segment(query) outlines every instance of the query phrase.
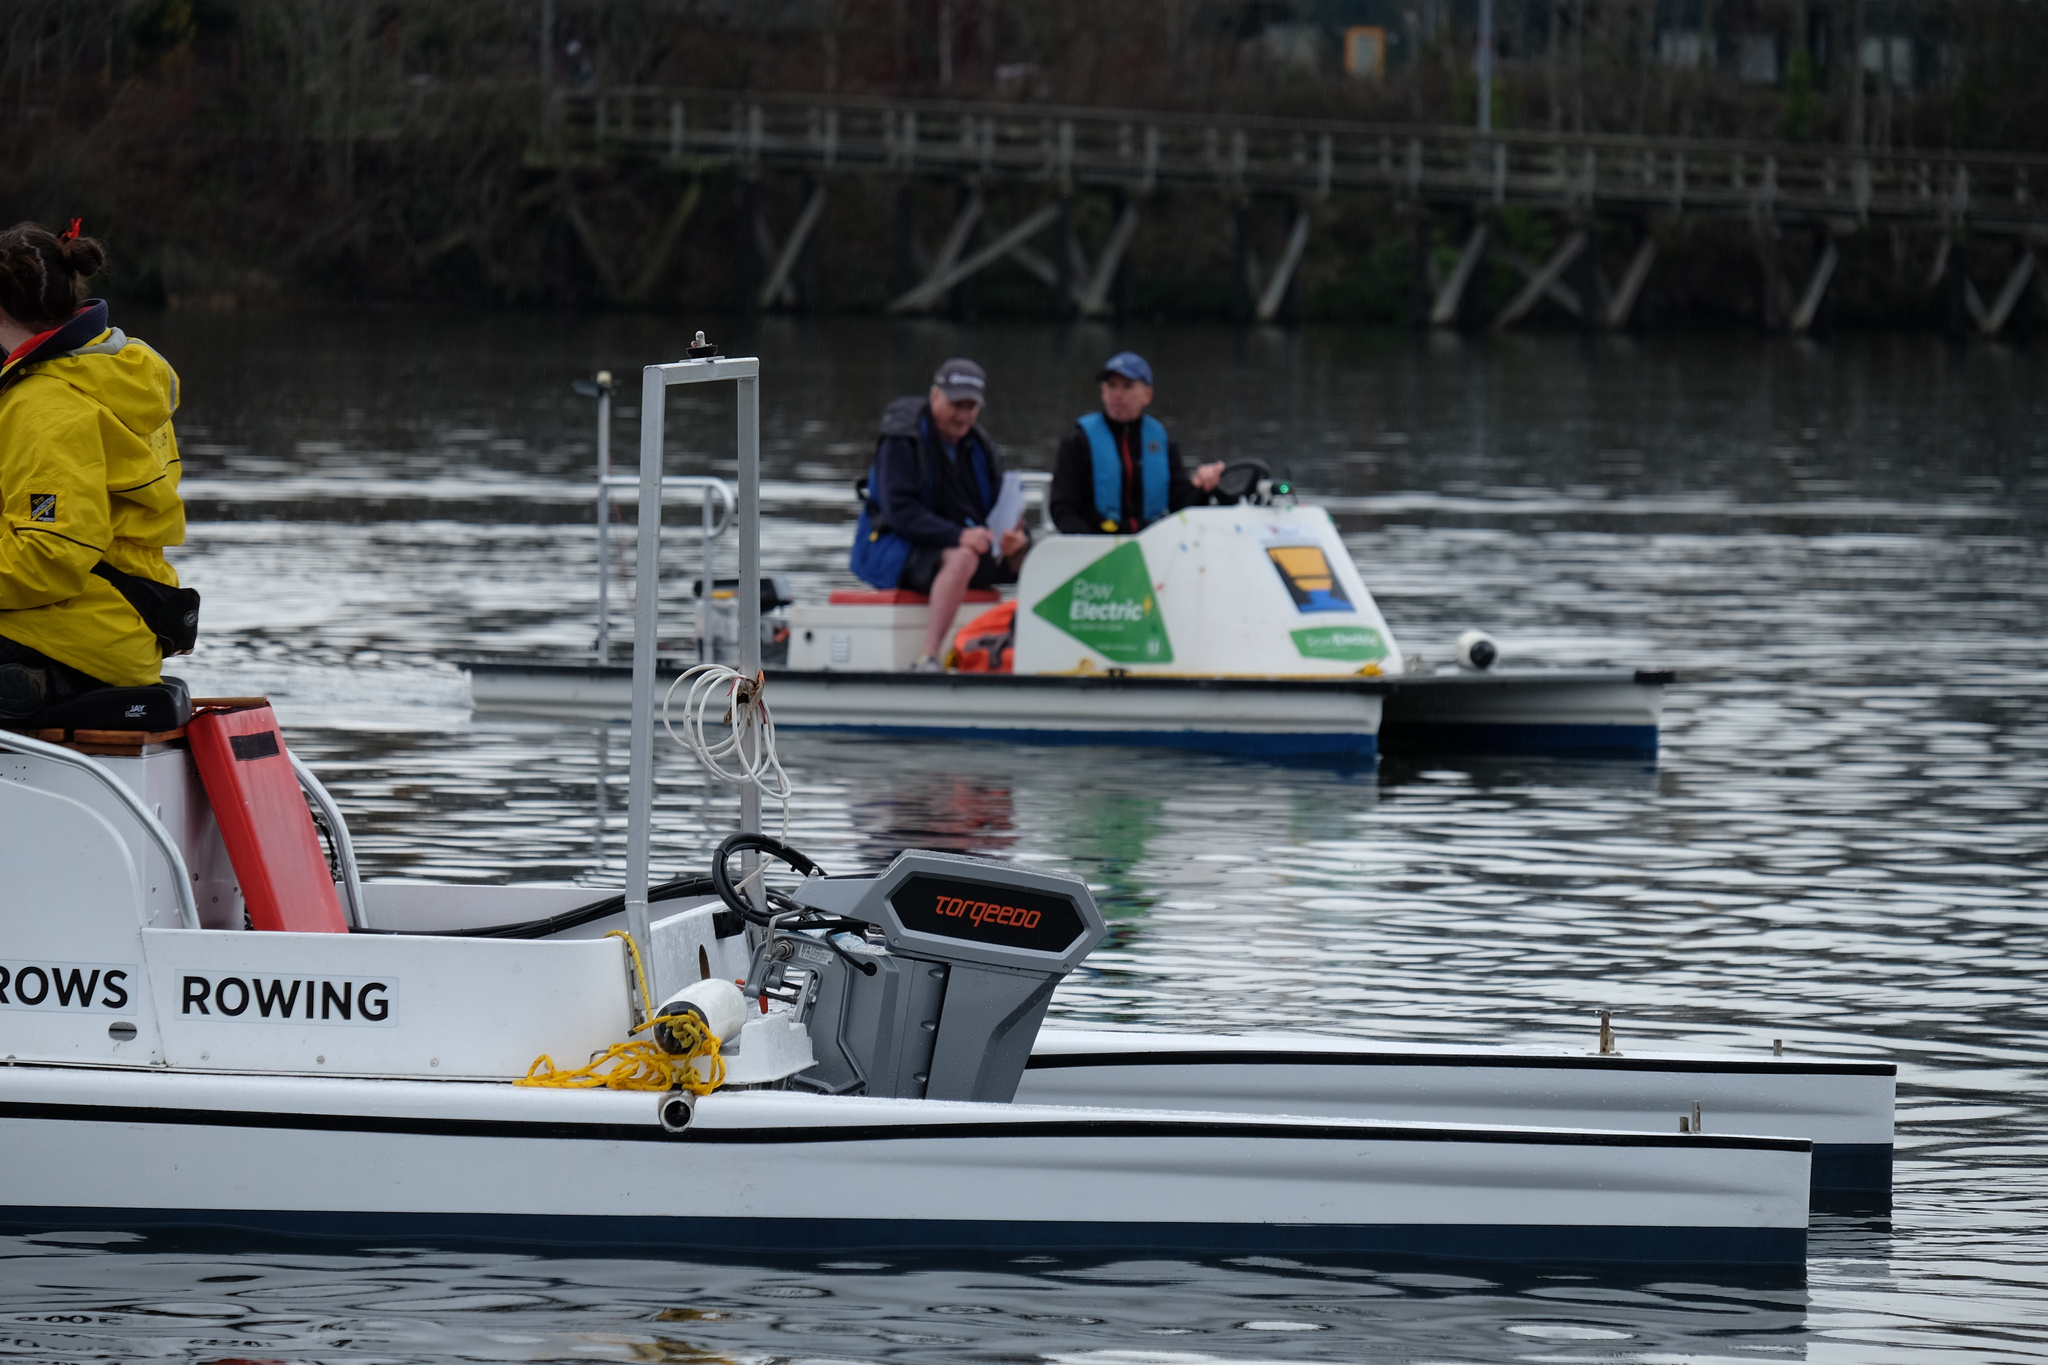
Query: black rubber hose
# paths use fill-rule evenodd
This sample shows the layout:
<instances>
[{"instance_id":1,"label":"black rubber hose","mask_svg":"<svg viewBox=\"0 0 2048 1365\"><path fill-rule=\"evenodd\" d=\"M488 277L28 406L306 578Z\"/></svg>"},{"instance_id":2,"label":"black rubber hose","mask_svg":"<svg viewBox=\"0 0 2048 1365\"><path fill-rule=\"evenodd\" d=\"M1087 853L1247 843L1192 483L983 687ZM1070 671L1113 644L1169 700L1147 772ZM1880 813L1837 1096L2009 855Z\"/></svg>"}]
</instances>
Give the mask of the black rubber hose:
<instances>
[{"instance_id":1,"label":"black rubber hose","mask_svg":"<svg viewBox=\"0 0 2048 1365\"><path fill-rule=\"evenodd\" d=\"M832 932L823 936L823 942L835 952L849 966L866 976L873 977L877 971L875 963L866 959L857 957L837 942Z\"/></svg>"},{"instance_id":2,"label":"black rubber hose","mask_svg":"<svg viewBox=\"0 0 2048 1365\"><path fill-rule=\"evenodd\" d=\"M382 935L517 939L541 939L618 913L625 908L625 894L620 892L544 919L471 929L426 931L365 928L353 928L350 932ZM716 890L711 877L678 877L649 888L648 898L650 903L711 894Z\"/></svg>"},{"instance_id":3,"label":"black rubber hose","mask_svg":"<svg viewBox=\"0 0 2048 1365\"><path fill-rule=\"evenodd\" d=\"M765 898L770 901L771 911L758 910L749 899L738 891L730 876L729 861L733 853L753 851L775 858L803 875L822 875L822 870L808 856L766 835L741 832L727 837L714 854L711 870L711 881L716 892L725 905L756 925L767 927L776 911L772 908L779 902L785 911L797 908L782 893L770 892Z\"/></svg>"}]
</instances>

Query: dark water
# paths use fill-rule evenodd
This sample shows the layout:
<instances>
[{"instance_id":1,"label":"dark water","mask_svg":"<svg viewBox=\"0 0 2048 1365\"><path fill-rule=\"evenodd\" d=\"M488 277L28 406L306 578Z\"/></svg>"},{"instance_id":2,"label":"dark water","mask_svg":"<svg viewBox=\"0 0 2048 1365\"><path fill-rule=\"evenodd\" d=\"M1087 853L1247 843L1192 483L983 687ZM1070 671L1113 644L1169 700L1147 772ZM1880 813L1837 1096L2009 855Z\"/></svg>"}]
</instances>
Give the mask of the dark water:
<instances>
[{"instance_id":1,"label":"dark water","mask_svg":"<svg viewBox=\"0 0 2048 1365\"><path fill-rule=\"evenodd\" d=\"M1459 629L1484 625L1518 658L1679 666L1656 766L1462 760L1353 773L1172 754L893 744L785 735L795 842L842 870L916 843L1073 867L1097 886L1114 934L1056 1001L1061 1019L1462 1041L1590 1041L1594 1009L1613 1008L1624 1043L1887 1057L1901 1064L1899 1192L1889 1213L1818 1214L1805 1288L1255 1262L745 1265L575 1260L394 1248L347 1253L42 1239L0 1243L0 1357L30 1360L1041 1360L1158 1365L1245 1360L2016 1361L2048 1358L2048 1043L2048 360L1909 337L1849 338L1826 350L1740 338L1447 343L1388 333L983 329L853 323L769 326L743 345L763 355L769 563L812 598L841 580L850 479L878 405L959 348L990 366L993 426L1019 464L1042 467L1107 351L1132 343L1161 371L1160 409L1195 459L1254 453L1330 501L1404 649L1442 659ZM369 873L454 879L617 878L624 734L604 727L470 718L449 659L474 651L587 648L595 546L584 498L592 415L567 378L671 354L688 326L643 319L167 316L130 321L181 368L193 536L176 562L206 594L211 636L184 673L209 692L265 688L348 811ZM672 749L663 760L658 866L695 866L732 819L732 804ZM673 473L730 459L730 408L675 406Z\"/></svg>"}]
</instances>

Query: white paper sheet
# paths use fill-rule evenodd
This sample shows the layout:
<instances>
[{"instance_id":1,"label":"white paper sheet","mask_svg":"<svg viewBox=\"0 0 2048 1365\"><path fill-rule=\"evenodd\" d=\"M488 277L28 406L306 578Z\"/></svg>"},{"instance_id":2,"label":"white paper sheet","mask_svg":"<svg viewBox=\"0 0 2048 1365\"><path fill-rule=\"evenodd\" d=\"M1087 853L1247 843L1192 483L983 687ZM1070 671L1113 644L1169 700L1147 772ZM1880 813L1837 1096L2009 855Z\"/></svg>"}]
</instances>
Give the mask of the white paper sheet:
<instances>
[{"instance_id":1,"label":"white paper sheet","mask_svg":"<svg viewBox=\"0 0 2048 1365\"><path fill-rule=\"evenodd\" d=\"M1000 490L988 517L987 526L992 535L991 557L1000 558L1001 541L1006 534L1020 523L1024 510L1024 488L1020 474L1015 471L1006 471L1003 476Z\"/></svg>"}]
</instances>

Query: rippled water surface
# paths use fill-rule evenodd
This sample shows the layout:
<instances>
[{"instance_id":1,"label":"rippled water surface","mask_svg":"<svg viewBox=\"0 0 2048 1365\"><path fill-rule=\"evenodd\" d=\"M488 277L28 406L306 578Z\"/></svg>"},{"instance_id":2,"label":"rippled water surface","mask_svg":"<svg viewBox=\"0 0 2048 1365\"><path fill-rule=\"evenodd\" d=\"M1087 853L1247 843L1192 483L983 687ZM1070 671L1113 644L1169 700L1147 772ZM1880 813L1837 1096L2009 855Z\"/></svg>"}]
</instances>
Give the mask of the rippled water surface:
<instances>
[{"instance_id":1,"label":"rippled water surface","mask_svg":"<svg viewBox=\"0 0 2048 1365\"><path fill-rule=\"evenodd\" d=\"M843 581L848 481L864 464L876 410L958 349L992 370L992 425L1019 465L1042 468L1104 353L1134 343L1162 372L1159 408L1194 458L1255 453L1330 502L1403 648L1439 658L1467 625L1491 629L1515 658L1678 666L1655 766L1468 760L1357 772L1173 754L784 738L794 841L839 870L914 844L1038 861L1087 875L1113 922L1112 938L1058 994L1058 1018L1225 1030L1277 1028L1447 1041L1589 1041L1599 1007L1630 1043L1894 1058L1901 1065L1899 1190L1890 1213L1817 1214L1805 1288L1282 1263L703 1263L573 1260L394 1247L332 1252L69 1237L0 1241L0 1356L37 1360L1032 1360L1142 1363L1316 1360L2034 1360L2048 1357L2048 1045L2048 554L2048 363L2036 354L1882 337L1817 349L1738 338L1445 343L1389 334L981 329L851 323L770 326L727 347L763 355L769 563L812 597ZM587 498L592 411L566 381L674 353L684 327L648 319L172 315L125 320L180 367L193 531L177 563L206 596L210 636L184 672L205 692L265 690L347 809L369 874L472 880L617 879L625 733L602 726L471 717L454 657L589 647L595 559ZM663 758L659 867L697 867L733 812L674 751ZM730 407L695 398L672 409L672 472L719 471L730 458Z\"/></svg>"}]
</instances>

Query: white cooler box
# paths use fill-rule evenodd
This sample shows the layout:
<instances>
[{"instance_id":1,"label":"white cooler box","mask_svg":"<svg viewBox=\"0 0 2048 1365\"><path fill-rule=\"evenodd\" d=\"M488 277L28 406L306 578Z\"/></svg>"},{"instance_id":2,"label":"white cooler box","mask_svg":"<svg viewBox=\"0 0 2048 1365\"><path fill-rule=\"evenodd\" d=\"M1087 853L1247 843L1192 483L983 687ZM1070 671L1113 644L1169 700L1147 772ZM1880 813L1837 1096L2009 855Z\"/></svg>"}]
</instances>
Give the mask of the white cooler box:
<instances>
[{"instance_id":1,"label":"white cooler box","mask_svg":"<svg viewBox=\"0 0 2048 1365\"><path fill-rule=\"evenodd\" d=\"M826 606L796 605L789 608L790 636L788 667L791 671L904 671L920 656L931 615L927 597L900 590L834 590ZM992 590L970 590L948 633L948 641L971 620L999 604L1002 595Z\"/></svg>"}]
</instances>

